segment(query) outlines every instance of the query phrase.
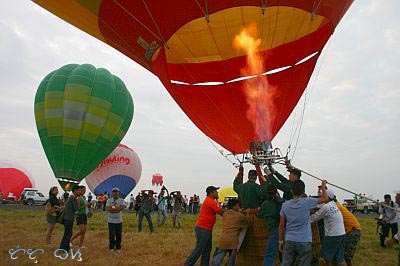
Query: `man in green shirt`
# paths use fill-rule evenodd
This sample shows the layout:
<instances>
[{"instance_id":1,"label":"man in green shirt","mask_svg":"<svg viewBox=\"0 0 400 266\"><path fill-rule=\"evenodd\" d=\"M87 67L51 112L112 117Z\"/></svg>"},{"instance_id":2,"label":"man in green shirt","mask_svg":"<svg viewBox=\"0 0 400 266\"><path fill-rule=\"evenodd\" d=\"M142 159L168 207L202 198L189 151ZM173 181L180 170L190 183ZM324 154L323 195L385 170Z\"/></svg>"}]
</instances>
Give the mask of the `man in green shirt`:
<instances>
[{"instance_id":1,"label":"man in green shirt","mask_svg":"<svg viewBox=\"0 0 400 266\"><path fill-rule=\"evenodd\" d=\"M284 192L283 197L284 200L289 200L293 198L293 195L291 190L292 188L292 182L296 180L299 180L301 176L301 172L299 169L295 168L290 165L287 165L288 172L290 173L288 179L286 178L275 170L272 166L268 167L267 166L264 170L268 177L272 185L277 186L275 187L283 192Z\"/></svg>"},{"instance_id":2,"label":"man in green shirt","mask_svg":"<svg viewBox=\"0 0 400 266\"><path fill-rule=\"evenodd\" d=\"M263 263L263 265L273 266L274 261L278 254L279 242L279 233L280 211L283 200L279 195L275 186L271 185L268 188L268 195L266 200L262 204L260 208L256 214L258 218L266 218L268 222L269 235L267 244L265 248Z\"/></svg>"},{"instance_id":3,"label":"man in green shirt","mask_svg":"<svg viewBox=\"0 0 400 266\"><path fill-rule=\"evenodd\" d=\"M242 165L239 169L239 172L235 178L233 185L234 190L239 196L240 201L242 209L255 209L260 207L262 203L267 197L267 187L268 185L266 181L261 187L257 182L256 184L257 174L256 170L250 170L248 173L248 181L245 183L243 183L243 168ZM265 179L266 178L262 177L265 182Z\"/></svg>"}]
</instances>

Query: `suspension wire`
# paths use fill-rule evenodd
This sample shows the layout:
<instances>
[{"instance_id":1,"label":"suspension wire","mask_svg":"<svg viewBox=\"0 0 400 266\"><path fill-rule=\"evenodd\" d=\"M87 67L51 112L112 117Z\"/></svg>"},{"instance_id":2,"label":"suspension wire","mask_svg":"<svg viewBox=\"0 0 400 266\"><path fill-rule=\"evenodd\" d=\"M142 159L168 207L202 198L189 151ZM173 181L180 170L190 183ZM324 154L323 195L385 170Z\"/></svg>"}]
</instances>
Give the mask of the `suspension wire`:
<instances>
[{"instance_id":1,"label":"suspension wire","mask_svg":"<svg viewBox=\"0 0 400 266\"><path fill-rule=\"evenodd\" d=\"M338 185L332 184L334 183L327 182L327 184L349 193L366 199L375 203L391 209L397 212L400 212L397 208L395 208L383 203L362 195L358 194L357 193L350 190L342 187ZM297 169L303 173L311 177L320 181L324 180L320 178L299 168L295 167Z\"/></svg>"},{"instance_id":2,"label":"suspension wire","mask_svg":"<svg viewBox=\"0 0 400 266\"><path fill-rule=\"evenodd\" d=\"M307 98L308 100L311 96L311 92L312 92L314 88L320 72L324 63L324 62L330 46L330 43L329 40L322 58L321 63L313 81L312 80L312 85L306 89L306 92L304 100L304 105L301 116L300 120L300 124L298 133L295 145L294 150L292 154L291 160L293 160L295 155L299 140L301 132L302 126L304 119L305 111L307 104Z\"/></svg>"},{"instance_id":3,"label":"suspension wire","mask_svg":"<svg viewBox=\"0 0 400 266\"><path fill-rule=\"evenodd\" d=\"M235 158L238 162L239 163L236 163L229 159L227 155L226 157L221 150L222 149L219 149L213 141L207 136L206 137L207 139L218 152L220 154L230 163L235 167L237 167L237 166L242 164L242 160L241 162L240 160L236 155L234 156Z\"/></svg>"}]
</instances>

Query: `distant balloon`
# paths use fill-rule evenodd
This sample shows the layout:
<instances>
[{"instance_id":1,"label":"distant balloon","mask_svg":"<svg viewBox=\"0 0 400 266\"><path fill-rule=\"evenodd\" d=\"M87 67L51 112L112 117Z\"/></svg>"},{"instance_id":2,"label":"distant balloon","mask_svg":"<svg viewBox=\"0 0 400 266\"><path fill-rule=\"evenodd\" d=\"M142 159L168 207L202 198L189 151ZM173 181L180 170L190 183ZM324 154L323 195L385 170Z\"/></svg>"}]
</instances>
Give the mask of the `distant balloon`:
<instances>
[{"instance_id":1,"label":"distant balloon","mask_svg":"<svg viewBox=\"0 0 400 266\"><path fill-rule=\"evenodd\" d=\"M0 166L0 190L3 194L3 198L6 198L10 192L18 199L20 195L24 188L33 188L33 182L27 174L20 170L11 166Z\"/></svg>"},{"instance_id":2,"label":"distant balloon","mask_svg":"<svg viewBox=\"0 0 400 266\"><path fill-rule=\"evenodd\" d=\"M226 187L219 189L218 194L218 201L223 202L224 202L225 198L228 197L238 197L238 195L234 190L232 187Z\"/></svg>"},{"instance_id":3,"label":"distant balloon","mask_svg":"<svg viewBox=\"0 0 400 266\"><path fill-rule=\"evenodd\" d=\"M161 174L157 173L155 173L154 175L153 173L152 180L152 185L155 186L162 186L163 184L163 176Z\"/></svg>"},{"instance_id":4,"label":"distant balloon","mask_svg":"<svg viewBox=\"0 0 400 266\"><path fill-rule=\"evenodd\" d=\"M142 166L139 157L132 149L120 143L116 149L93 171L85 178L85 180L90 190L96 195L101 194L105 192L112 193L112 189L116 187L120 189L120 197L125 198L135 187L141 178Z\"/></svg>"},{"instance_id":5,"label":"distant balloon","mask_svg":"<svg viewBox=\"0 0 400 266\"><path fill-rule=\"evenodd\" d=\"M110 154L121 141L130 126L133 115L133 100L123 81L103 68L97 68L88 64L79 65L75 64L68 64L48 74L40 84L35 97L35 114L37 129L46 155L56 178L64 189L71 188L71 183L78 183L103 161L106 156Z\"/></svg>"}]
</instances>

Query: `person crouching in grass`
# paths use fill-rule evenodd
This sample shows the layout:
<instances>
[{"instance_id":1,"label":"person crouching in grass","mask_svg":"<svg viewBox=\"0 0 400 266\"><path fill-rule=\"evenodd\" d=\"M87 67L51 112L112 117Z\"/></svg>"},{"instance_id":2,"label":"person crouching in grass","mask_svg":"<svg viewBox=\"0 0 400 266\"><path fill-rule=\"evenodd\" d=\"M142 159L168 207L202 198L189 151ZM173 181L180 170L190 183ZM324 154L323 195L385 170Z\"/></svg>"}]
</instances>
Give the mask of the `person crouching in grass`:
<instances>
[{"instance_id":1,"label":"person crouching in grass","mask_svg":"<svg viewBox=\"0 0 400 266\"><path fill-rule=\"evenodd\" d=\"M283 200L277 192L277 188L273 185L269 185L267 190L268 194L267 199L264 201L256 214L260 218L266 218L268 221L268 226L269 232L268 241L265 250L264 255L263 266L272 266L278 254L279 242L279 228L280 212Z\"/></svg>"},{"instance_id":2,"label":"person crouching in grass","mask_svg":"<svg viewBox=\"0 0 400 266\"><path fill-rule=\"evenodd\" d=\"M112 189L112 197L107 200L106 205L106 210L108 213L108 218L109 240L109 248L110 252L114 252L121 253L122 229L122 212L125 208L125 203L124 199L120 198L120 189L116 187Z\"/></svg>"},{"instance_id":3,"label":"person crouching in grass","mask_svg":"<svg viewBox=\"0 0 400 266\"><path fill-rule=\"evenodd\" d=\"M237 251L239 244L239 235L242 229L247 227L247 221L245 215L239 212L240 208L239 199L233 198L228 200L228 210L223 213L222 228L222 233L220 239L219 245L216 250L214 254L212 265L215 266L221 265L222 262L227 253L229 254L229 258L226 264L228 266L234 266L235 264Z\"/></svg>"}]
</instances>

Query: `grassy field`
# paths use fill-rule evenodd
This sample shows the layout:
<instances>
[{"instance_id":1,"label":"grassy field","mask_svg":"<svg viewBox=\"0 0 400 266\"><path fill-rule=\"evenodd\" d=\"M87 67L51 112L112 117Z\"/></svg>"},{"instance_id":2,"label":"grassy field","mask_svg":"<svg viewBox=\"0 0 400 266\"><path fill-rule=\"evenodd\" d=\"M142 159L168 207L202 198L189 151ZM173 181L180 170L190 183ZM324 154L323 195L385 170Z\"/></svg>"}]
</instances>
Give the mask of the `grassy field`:
<instances>
[{"instance_id":1,"label":"grassy field","mask_svg":"<svg viewBox=\"0 0 400 266\"><path fill-rule=\"evenodd\" d=\"M170 217L166 226L159 228L155 226L155 233L150 234L146 221L142 233L137 233L137 217L132 213L124 213L122 252L118 254L110 254L108 250L108 234L106 212L95 212L94 216L90 218L85 243L86 249L81 250L83 260L79 265L183 265L185 258L190 252L194 245L195 239L193 228L197 217L190 215L182 215L183 229L172 229ZM0 265L35 265L34 261L30 259L21 252L15 261L10 258L9 249L15 249L17 245L25 249L33 249L44 248L44 254L36 253L38 262L36 265L77 265L77 261L70 258L63 260L53 257L53 252L59 245L63 231L63 226L58 224L54 233L52 246L45 246L46 223L44 215L44 211L27 209L10 209L0 208ZM354 261L354 265L379 265L383 266L397 265L398 247L383 249L379 247L378 237L376 233L376 224L374 219L367 217L361 217L360 221L362 225L362 237ZM220 222L222 218L218 218L213 235L214 248L221 232ZM153 215L153 223L157 216ZM79 229L75 226L74 231Z\"/></svg>"}]
</instances>

